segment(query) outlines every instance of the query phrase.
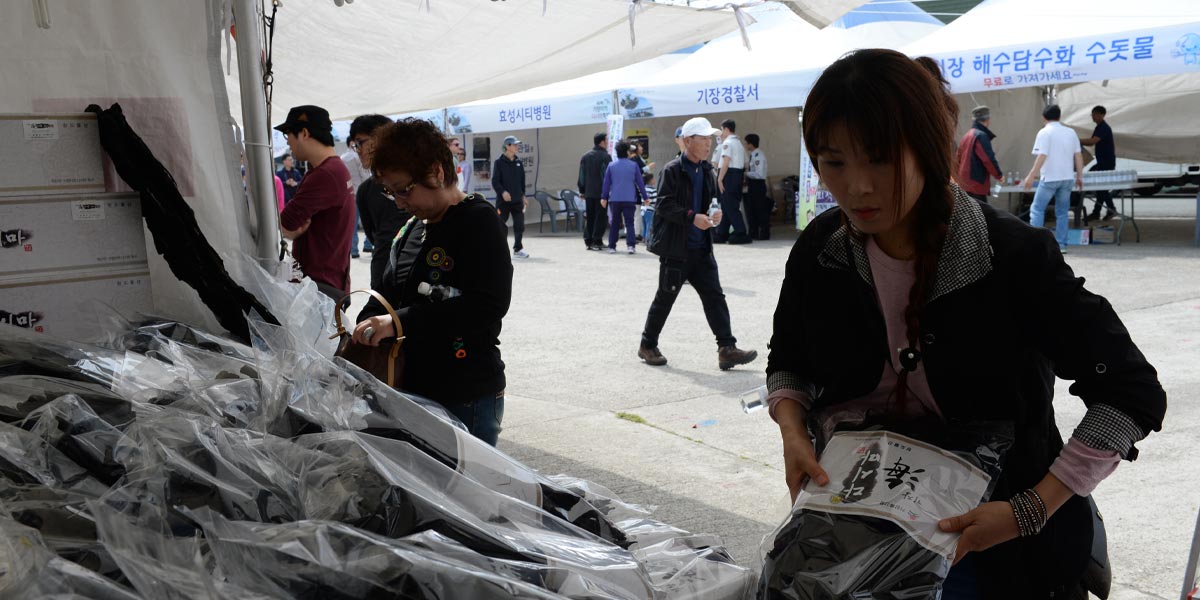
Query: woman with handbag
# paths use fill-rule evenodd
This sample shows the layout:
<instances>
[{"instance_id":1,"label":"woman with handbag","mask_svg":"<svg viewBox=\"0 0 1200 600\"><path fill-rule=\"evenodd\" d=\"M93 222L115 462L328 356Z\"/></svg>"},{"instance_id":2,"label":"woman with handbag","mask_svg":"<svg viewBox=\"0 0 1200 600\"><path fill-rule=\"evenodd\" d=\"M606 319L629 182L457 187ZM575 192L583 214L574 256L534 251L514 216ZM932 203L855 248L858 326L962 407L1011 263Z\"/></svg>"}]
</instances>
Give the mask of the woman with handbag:
<instances>
[{"instance_id":1,"label":"woman with handbag","mask_svg":"<svg viewBox=\"0 0 1200 600\"><path fill-rule=\"evenodd\" d=\"M395 387L436 401L460 419L472 434L494 446L498 437L504 409L505 374L498 346L502 320L510 305L513 272L504 229L493 206L478 194L467 195L457 188L454 161L444 135L429 121L408 118L381 128L374 133L373 177L400 208L414 215L395 237L388 266L377 290L395 312L373 297L360 314L352 336L355 343L376 346L387 341L401 344L403 378Z\"/></svg>"},{"instance_id":2,"label":"woman with handbag","mask_svg":"<svg viewBox=\"0 0 1200 600\"><path fill-rule=\"evenodd\" d=\"M805 104L803 138L817 170L840 207L814 219L790 252L775 318L768 367L768 404L782 434L787 482L794 498L807 479L820 488L832 483L817 460L832 428L868 424L920 424L955 432L984 422L1009 424L1014 436L989 502L936 524L942 531L962 533L942 598L1060 598L1076 591L1091 549L1093 526L1086 496L1124 460L1137 458L1136 443L1161 427L1167 400L1158 378L1107 301L1087 290L1065 262L1052 235L966 196L950 179L956 115L947 115L946 91L927 70L903 54L885 50L861 50L836 61L818 79ZM1089 407L1065 446L1054 421L1054 376L1074 382L1069 390Z\"/></svg>"}]
</instances>

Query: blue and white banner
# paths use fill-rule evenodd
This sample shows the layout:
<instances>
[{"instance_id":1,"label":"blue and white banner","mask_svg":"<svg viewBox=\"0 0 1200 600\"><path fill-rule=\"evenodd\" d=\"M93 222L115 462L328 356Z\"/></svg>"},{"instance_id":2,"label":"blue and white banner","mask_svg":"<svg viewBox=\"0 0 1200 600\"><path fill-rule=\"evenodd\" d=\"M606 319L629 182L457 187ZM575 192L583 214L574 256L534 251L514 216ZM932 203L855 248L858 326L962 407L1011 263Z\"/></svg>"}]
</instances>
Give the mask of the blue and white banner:
<instances>
[{"instance_id":1,"label":"blue and white banner","mask_svg":"<svg viewBox=\"0 0 1200 600\"><path fill-rule=\"evenodd\" d=\"M820 70L792 73L775 73L753 76L735 80L723 80L622 89L617 92L621 113L627 119L694 115L721 112L801 106Z\"/></svg>"},{"instance_id":2,"label":"blue and white banner","mask_svg":"<svg viewBox=\"0 0 1200 600\"><path fill-rule=\"evenodd\" d=\"M938 60L953 92L958 93L1058 84L1186 72L1200 72L1200 24L1190 23L1115 34L1108 34L1061 40L1050 43L1036 43L948 53L935 53L930 56Z\"/></svg>"},{"instance_id":3,"label":"blue and white banner","mask_svg":"<svg viewBox=\"0 0 1200 600\"><path fill-rule=\"evenodd\" d=\"M447 110L447 120L453 134L498 132L599 123L604 123L608 115L613 114L612 97L611 91L592 94L533 100L519 100L452 107Z\"/></svg>"}]
</instances>

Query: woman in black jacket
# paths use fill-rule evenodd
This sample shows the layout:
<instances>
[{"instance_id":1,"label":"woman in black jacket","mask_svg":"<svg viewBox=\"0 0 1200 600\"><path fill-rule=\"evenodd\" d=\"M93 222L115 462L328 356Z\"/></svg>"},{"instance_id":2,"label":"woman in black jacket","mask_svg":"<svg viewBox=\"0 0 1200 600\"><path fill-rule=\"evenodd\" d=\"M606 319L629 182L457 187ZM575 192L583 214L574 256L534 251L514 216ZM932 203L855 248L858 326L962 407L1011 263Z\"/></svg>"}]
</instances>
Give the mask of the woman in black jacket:
<instances>
[{"instance_id":1,"label":"woman in black jacket","mask_svg":"<svg viewBox=\"0 0 1200 600\"><path fill-rule=\"evenodd\" d=\"M402 209L414 215L395 237L387 269L377 290L397 309L398 325L377 300L371 299L361 313L353 335L356 341L376 346L384 339L402 336L405 359L403 390L435 400L457 416L476 437L495 445L503 416L505 383L504 366L498 347L502 320L510 305L513 272L504 229L494 209L480 194L466 195L457 188L454 163L444 136L428 120L406 119L375 131L372 167L374 178Z\"/></svg>"},{"instance_id":2,"label":"woman in black jacket","mask_svg":"<svg viewBox=\"0 0 1200 600\"><path fill-rule=\"evenodd\" d=\"M837 61L817 80L805 106L803 136L814 165L840 207L817 218L801 235L790 255L775 317L768 367L769 406L783 437L787 481L794 498L807 478L820 487L830 483L817 458L830 430L849 423L928 424L945 429L1000 422L1014 433L990 502L938 524L943 532L962 532L944 598L1060 598L1077 586L1091 547L1092 523L1085 496L1123 460L1136 459L1134 444L1161 426L1167 400L1155 374L1106 300L1087 291L1063 260L1053 236L970 198L950 181L955 120L941 85L912 59L888 50L863 50ZM1055 424L1052 405L1055 376L1074 382L1070 390L1087 404L1088 412L1065 447Z\"/></svg>"}]
</instances>

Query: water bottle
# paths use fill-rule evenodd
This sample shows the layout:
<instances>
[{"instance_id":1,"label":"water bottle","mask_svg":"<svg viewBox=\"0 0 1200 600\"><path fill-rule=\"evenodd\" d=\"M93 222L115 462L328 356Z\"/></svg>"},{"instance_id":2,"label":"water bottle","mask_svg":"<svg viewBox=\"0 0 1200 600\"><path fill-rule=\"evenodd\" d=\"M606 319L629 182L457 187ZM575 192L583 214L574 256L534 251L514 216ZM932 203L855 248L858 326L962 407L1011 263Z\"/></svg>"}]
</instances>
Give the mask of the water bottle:
<instances>
[{"instance_id":1,"label":"water bottle","mask_svg":"<svg viewBox=\"0 0 1200 600\"><path fill-rule=\"evenodd\" d=\"M712 219L721 212L721 210L718 199L715 197L713 197L708 212L709 219Z\"/></svg>"},{"instance_id":2,"label":"water bottle","mask_svg":"<svg viewBox=\"0 0 1200 600\"><path fill-rule=\"evenodd\" d=\"M998 198L1000 195L1001 187L1001 183L997 182L991 189L991 196Z\"/></svg>"},{"instance_id":3,"label":"water bottle","mask_svg":"<svg viewBox=\"0 0 1200 600\"><path fill-rule=\"evenodd\" d=\"M463 293L459 289L446 285L433 285L427 282L419 282L417 289L418 294L429 297L432 301L440 301L460 296Z\"/></svg>"},{"instance_id":4,"label":"water bottle","mask_svg":"<svg viewBox=\"0 0 1200 600\"><path fill-rule=\"evenodd\" d=\"M761 386L752 390L746 392L740 395L740 399L741 407L744 413L749 414L759 411L767 407L767 390L766 386Z\"/></svg>"}]
</instances>

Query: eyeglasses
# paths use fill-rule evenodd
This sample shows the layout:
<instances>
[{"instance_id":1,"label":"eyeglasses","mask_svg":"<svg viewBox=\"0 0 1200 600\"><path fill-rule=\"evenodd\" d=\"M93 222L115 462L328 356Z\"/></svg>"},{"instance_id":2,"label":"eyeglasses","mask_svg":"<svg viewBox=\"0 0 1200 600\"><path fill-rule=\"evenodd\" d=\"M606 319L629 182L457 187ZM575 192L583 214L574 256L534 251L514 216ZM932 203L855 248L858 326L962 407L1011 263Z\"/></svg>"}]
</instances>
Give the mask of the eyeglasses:
<instances>
[{"instance_id":1,"label":"eyeglasses","mask_svg":"<svg viewBox=\"0 0 1200 600\"><path fill-rule=\"evenodd\" d=\"M392 187L385 183L381 182L380 183L383 188L383 194L389 199L393 201L400 200L407 200L413 190L417 185L417 181L415 180L399 191L395 191Z\"/></svg>"},{"instance_id":2,"label":"eyeglasses","mask_svg":"<svg viewBox=\"0 0 1200 600\"><path fill-rule=\"evenodd\" d=\"M349 146L350 149L356 151L361 151L367 145L370 140L368 139L363 139L359 140L355 140L350 143Z\"/></svg>"}]
</instances>

